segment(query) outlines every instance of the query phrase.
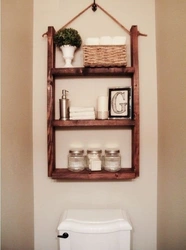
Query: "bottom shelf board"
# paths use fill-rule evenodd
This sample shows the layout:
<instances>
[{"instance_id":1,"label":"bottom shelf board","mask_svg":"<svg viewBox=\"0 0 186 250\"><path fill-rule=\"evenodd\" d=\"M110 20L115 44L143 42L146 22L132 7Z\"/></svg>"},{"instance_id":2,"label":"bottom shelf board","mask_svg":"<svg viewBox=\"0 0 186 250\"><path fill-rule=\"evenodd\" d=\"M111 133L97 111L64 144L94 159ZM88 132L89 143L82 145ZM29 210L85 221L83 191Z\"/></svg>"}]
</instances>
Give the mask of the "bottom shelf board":
<instances>
[{"instance_id":1,"label":"bottom shelf board","mask_svg":"<svg viewBox=\"0 0 186 250\"><path fill-rule=\"evenodd\" d=\"M52 179L65 180L129 180L134 179L138 176L133 169L121 169L120 171L116 172L109 172L104 170L100 171L92 171L84 170L80 172L74 172L70 171L67 169L55 169L52 173L50 177L54 178Z\"/></svg>"}]
</instances>

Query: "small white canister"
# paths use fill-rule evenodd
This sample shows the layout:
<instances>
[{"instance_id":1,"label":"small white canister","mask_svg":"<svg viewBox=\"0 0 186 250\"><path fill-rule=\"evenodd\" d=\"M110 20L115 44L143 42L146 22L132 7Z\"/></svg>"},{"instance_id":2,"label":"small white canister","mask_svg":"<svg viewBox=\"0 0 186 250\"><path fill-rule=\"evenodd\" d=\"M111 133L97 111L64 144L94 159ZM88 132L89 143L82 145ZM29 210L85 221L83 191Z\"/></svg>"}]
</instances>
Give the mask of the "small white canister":
<instances>
[{"instance_id":1,"label":"small white canister","mask_svg":"<svg viewBox=\"0 0 186 250\"><path fill-rule=\"evenodd\" d=\"M102 167L102 150L100 149L88 149L87 152L87 169L93 171L101 171Z\"/></svg>"},{"instance_id":2,"label":"small white canister","mask_svg":"<svg viewBox=\"0 0 186 250\"><path fill-rule=\"evenodd\" d=\"M99 96L97 100L97 119L108 119L108 96Z\"/></svg>"}]
</instances>

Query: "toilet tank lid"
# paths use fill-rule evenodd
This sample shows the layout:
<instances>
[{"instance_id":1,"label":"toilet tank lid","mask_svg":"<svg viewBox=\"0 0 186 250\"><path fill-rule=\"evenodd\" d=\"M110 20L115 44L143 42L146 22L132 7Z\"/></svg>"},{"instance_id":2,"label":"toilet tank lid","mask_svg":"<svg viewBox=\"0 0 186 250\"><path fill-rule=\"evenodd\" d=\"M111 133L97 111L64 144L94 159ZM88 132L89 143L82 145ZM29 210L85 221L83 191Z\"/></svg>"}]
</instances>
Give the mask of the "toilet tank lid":
<instances>
[{"instance_id":1,"label":"toilet tank lid","mask_svg":"<svg viewBox=\"0 0 186 250\"><path fill-rule=\"evenodd\" d=\"M132 230L132 227L128 217L125 211L121 209L71 209L64 211L64 212L61 218L58 228L59 231L70 231L82 233L105 233L121 231L127 231Z\"/></svg>"}]
</instances>

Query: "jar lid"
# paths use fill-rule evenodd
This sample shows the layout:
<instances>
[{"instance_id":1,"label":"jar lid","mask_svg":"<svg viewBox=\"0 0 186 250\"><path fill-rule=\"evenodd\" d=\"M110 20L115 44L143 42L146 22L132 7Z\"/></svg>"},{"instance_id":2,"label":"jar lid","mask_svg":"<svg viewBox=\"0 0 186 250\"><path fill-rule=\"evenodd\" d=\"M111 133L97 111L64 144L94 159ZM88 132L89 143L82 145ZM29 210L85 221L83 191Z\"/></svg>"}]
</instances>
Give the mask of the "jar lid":
<instances>
[{"instance_id":1,"label":"jar lid","mask_svg":"<svg viewBox=\"0 0 186 250\"><path fill-rule=\"evenodd\" d=\"M119 154L120 152L120 150L118 149L106 149L105 152L107 154Z\"/></svg>"},{"instance_id":2,"label":"jar lid","mask_svg":"<svg viewBox=\"0 0 186 250\"><path fill-rule=\"evenodd\" d=\"M103 150L99 149L93 148L95 149L89 149L87 150L87 154L91 154L89 153L94 154L99 154L103 152L101 151Z\"/></svg>"},{"instance_id":3,"label":"jar lid","mask_svg":"<svg viewBox=\"0 0 186 250\"><path fill-rule=\"evenodd\" d=\"M69 152L71 154L83 154L84 152L84 150L82 149L70 149Z\"/></svg>"}]
</instances>

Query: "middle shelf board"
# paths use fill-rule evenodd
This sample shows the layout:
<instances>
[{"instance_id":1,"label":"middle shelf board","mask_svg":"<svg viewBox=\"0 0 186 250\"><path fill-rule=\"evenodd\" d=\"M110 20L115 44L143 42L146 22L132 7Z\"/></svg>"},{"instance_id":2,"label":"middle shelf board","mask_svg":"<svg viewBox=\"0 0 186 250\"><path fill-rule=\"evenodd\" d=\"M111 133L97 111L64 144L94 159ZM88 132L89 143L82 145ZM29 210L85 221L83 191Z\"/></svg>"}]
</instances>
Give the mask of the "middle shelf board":
<instances>
[{"instance_id":1,"label":"middle shelf board","mask_svg":"<svg viewBox=\"0 0 186 250\"><path fill-rule=\"evenodd\" d=\"M115 119L101 120L95 119L97 120L54 120L52 123L54 127L105 127L109 126L118 127L131 127L135 126L135 121L130 119Z\"/></svg>"}]
</instances>

